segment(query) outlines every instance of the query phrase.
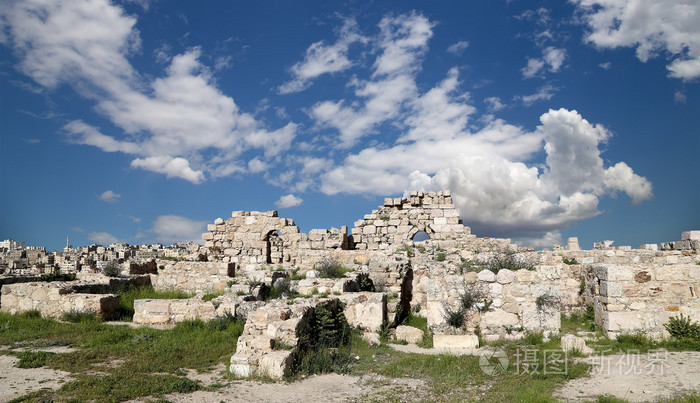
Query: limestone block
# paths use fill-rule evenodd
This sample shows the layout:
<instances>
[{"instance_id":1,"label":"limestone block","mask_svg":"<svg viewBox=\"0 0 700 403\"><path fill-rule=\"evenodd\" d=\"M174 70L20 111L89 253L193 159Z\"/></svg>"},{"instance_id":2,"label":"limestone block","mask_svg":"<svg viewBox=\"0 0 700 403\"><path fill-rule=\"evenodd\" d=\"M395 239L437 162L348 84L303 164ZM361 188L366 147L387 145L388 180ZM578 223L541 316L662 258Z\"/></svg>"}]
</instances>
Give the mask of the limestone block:
<instances>
[{"instance_id":1,"label":"limestone block","mask_svg":"<svg viewBox=\"0 0 700 403\"><path fill-rule=\"evenodd\" d=\"M542 281L553 280L558 280L561 276L561 271L560 266L539 265L536 269L536 274L538 278Z\"/></svg>"},{"instance_id":2,"label":"limestone block","mask_svg":"<svg viewBox=\"0 0 700 403\"><path fill-rule=\"evenodd\" d=\"M585 339L571 334L566 334L561 337L561 346L563 351L568 353L575 350L578 351L584 355L589 355L593 353L593 349L587 346L586 347Z\"/></svg>"},{"instance_id":3,"label":"limestone block","mask_svg":"<svg viewBox=\"0 0 700 403\"><path fill-rule=\"evenodd\" d=\"M366 330L373 331L378 331L387 318L387 309L386 294L380 293L360 292L362 293L346 293L337 298L345 303L345 308L344 313L349 324L353 326L358 326Z\"/></svg>"},{"instance_id":4,"label":"limestone block","mask_svg":"<svg viewBox=\"0 0 700 403\"><path fill-rule=\"evenodd\" d=\"M367 226L363 227L363 234L366 235L371 235L376 233L376 226L374 225L365 225Z\"/></svg>"},{"instance_id":5,"label":"limestone block","mask_svg":"<svg viewBox=\"0 0 700 403\"><path fill-rule=\"evenodd\" d=\"M380 337L378 333L374 332L363 332L362 334L362 338L367 341L368 345L371 346L379 346L381 343Z\"/></svg>"},{"instance_id":6,"label":"limestone block","mask_svg":"<svg viewBox=\"0 0 700 403\"><path fill-rule=\"evenodd\" d=\"M495 310L482 313L481 318L481 324L482 328L492 328L510 326L515 326L519 324L519 320L518 315L500 310Z\"/></svg>"},{"instance_id":7,"label":"limestone block","mask_svg":"<svg viewBox=\"0 0 700 403\"><path fill-rule=\"evenodd\" d=\"M501 284L508 284L516 280L517 278L517 273L513 271L506 269L501 269L496 276L496 281Z\"/></svg>"},{"instance_id":8,"label":"limestone block","mask_svg":"<svg viewBox=\"0 0 700 403\"><path fill-rule=\"evenodd\" d=\"M273 351L263 355L260 359L258 365L258 373L262 375L266 375L274 379L280 380L290 373L293 357L293 352L289 350L281 350L277 351Z\"/></svg>"},{"instance_id":9,"label":"limestone block","mask_svg":"<svg viewBox=\"0 0 700 403\"><path fill-rule=\"evenodd\" d=\"M446 323L445 316L444 318L445 312L444 307L442 301L435 301L427 300L426 314L427 324L430 327L440 326Z\"/></svg>"},{"instance_id":10,"label":"limestone block","mask_svg":"<svg viewBox=\"0 0 700 403\"><path fill-rule=\"evenodd\" d=\"M681 236L681 240L685 241L688 240L692 241L693 240L700 240L700 230L694 230L692 231L686 231L682 232Z\"/></svg>"},{"instance_id":11,"label":"limestone block","mask_svg":"<svg viewBox=\"0 0 700 403\"><path fill-rule=\"evenodd\" d=\"M622 297L622 286L620 283L609 281L600 281L600 295L610 297Z\"/></svg>"},{"instance_id":12,"label":"limestone block","mask_svg":"<svg viewBox=\"0 0 700 403\"><path fill-rule=\"evenodd\" d=\"M441 349L446 350L459 349L457 350L477 349L479 346L478 336L474 335L453 335L437 334L433 336L433 344L434 348L439 350Z\"/></svg>"},{"instance_id":13,"label":"limestone block","mask_svg":"<svg viewBox=\"0 0 700 403\"><path fill-rule=\"evenodd\" d=\"M640 314L636 311L632 312L608 312L604 320L604 328L609 332L631 332L645 329L644 322Z\"/></svg>"},{"instance_id":14,"label":"limestone block","mask_svg":"<svg viewBox=\"0 0 700 403\"><path fill-rule=\"evenodd\" d=\"M397 340L403 340L409 343L417 343L421 341L423 337L423 330L410 326L406 326L402 325L396 328L395 336Z\"/></svg>"},{"instance_id":15,"label":"limestone block","mask_svg":"<svg viewBox=\"0 0 700 403\"><path fill-rule=\"evenodd\" d=\"M500 284L495 282L489 284L489 292L492 298L496 298L502 295L503 291L503 286Z\"/></svg>"},{"instance_id":16,"label":"limestone block","mask_svg":"<svg viewBox=\"0 0 700 403\"><path fill-rule=\"evenodd\" d=\"M477 274L477 278L479 281L490 282L494 282L496 278L496 276L492 271L484 269Z\"/></svg>"},{"instance_id":17,"label":"limestone block","mask_svg":"<svg viewBox=\"0 0 700 403\"><path fill-rule=\"evenodd\" d=\"M523 269L521 269L516 272L517 274L517 281L521 283L530 283L534 281L535 276L535 272L534 271Z\"/></svg>"}]
</instances>

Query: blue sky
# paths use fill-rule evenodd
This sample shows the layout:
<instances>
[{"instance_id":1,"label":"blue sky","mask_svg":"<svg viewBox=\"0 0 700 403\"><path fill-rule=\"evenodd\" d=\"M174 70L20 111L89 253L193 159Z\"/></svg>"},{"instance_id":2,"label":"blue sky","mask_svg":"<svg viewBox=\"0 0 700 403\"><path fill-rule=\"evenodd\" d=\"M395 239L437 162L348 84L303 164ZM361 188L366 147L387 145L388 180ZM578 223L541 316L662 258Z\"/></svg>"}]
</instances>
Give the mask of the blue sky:
<instances>
[{"instance_id":1,"label":"blue sky","mask_svg":"<svg viewBox=\"0 0 700 403\"><path fill-rule=\"evenodd\" d=\"M449 188L466 225L478 236L511 237L523 246L550 247L576 235L585 249L606 238L629 246L680 239L680 232L700 227L700 6L695 0L447 1L328 2L324 1L208 2L75 0L4 1L0 13L0 236L59 250L69 234L73 245L197 240L207 224L236 210L278 210L283 217L293 218L303 231L351 225L389 197L414 189L433 191Z\"/></svg>"}]
</instances>

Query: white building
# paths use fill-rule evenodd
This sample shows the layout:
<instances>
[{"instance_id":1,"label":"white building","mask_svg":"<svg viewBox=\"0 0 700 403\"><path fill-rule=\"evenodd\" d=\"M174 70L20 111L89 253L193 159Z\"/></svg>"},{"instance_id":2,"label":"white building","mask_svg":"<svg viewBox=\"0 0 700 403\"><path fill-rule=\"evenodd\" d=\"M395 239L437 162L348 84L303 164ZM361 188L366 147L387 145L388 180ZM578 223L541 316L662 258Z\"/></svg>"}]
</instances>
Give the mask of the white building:
<instances>
[{"instance_id":1,"label":"white building","mask_svg":"<svg viewBox=\"0 0 700 403\"><path fill-rule=\"evenodd\" d=\"M26 243L17 241L10 239L8 239L1 242L0 243L0 248L4 248L8 250L23 249L25 248L25 244Z\"/></svg>"}]
</instances>

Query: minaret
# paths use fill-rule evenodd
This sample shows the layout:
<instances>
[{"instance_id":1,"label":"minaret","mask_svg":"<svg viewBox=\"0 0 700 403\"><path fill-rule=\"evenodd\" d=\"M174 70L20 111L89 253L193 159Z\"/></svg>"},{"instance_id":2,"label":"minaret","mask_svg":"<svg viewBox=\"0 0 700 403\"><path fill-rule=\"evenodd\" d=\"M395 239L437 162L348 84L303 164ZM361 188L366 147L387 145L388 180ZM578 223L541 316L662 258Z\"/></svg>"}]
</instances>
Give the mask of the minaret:
<instances>
[{"instance_id":1,"label":"minaret","mask_svg":"<svg viewBox=\"0 0 700 403\"><path fill-rule=\"evenodd\" d=\"M70 249L69 239L69 235L67 235L67 238L66 249Z\"/></svg>"}]
</instances>

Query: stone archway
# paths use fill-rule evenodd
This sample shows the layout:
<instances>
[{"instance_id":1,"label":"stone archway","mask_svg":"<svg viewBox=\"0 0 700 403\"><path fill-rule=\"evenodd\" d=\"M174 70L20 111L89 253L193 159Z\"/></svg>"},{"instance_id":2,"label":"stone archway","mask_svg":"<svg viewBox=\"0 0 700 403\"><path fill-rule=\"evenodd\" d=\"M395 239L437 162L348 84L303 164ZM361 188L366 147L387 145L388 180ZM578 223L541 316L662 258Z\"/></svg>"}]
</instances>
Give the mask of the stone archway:
<instances>
[{"instance_id":1,"label":"stone archway","mask_svg":"<svg viewBox=\"0 0 700 403\"><path fill-rule=\"evenodd\" d=\"M434 235L434 231L428 226L414 226L406 235L406 240L410 241L414 243L432 239ZM417 236L420 240L415 240Z\"/></svg>"},{"instance_id":2,"label":"stone archway","mask_svg":"<svg viewBox=\"0 0 700 403\"><path fill-rule=\"evenodd\" d=\"M272 230L266 235L265 240L265 248L266 264L282 264L284 255L284 240L282 234L279 230Z\"/></svg>"}]
</instances>

